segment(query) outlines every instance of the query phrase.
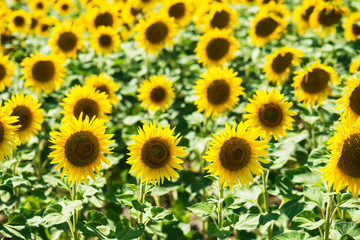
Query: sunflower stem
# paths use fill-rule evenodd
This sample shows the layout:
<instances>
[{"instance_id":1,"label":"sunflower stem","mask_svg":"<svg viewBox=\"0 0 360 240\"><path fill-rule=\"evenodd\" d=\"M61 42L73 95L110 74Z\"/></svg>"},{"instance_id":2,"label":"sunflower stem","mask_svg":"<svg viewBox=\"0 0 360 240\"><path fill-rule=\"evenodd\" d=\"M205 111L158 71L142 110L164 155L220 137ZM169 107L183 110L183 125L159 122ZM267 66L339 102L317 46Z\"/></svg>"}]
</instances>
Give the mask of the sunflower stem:
<instances>
[{"instance_id":1,"label":"sunflower stem","mask_svg":"<svg viewBox=\"0 0 360 240\"><path fill-rule=\"evenodd\" d=\"M142 179L140 179L140 185L139 200L140 204L143 204L145 201L145 197L146 191L145 193L146 183L143 183ZM140 224L143 224L143 212L140 212L139 221ZM138 236L138 240L141 240L142 238L142 234L139 238Z\"/></svg>"},{"instance_id":2,"label":"sunflower stem","mask_svg":"<svg viewBox=\"0 0 360 240\"><path fill-rule=\"evenodd\" d=\"M331 214L332 207L332 203L333 197L330 193L333 191L333 187L332 184L329 188L328 194L329 194L328 204L326 210L325 228L324 233L324 240L329 240L330 227L331 223L331 218L332 212Z\"/></svg>"},{"instance_id":3,"label":"sunflower stem","mask_svg":"<svg viewBox=\"0 0 360 240\"><path fill-rule=\"evenodd\" d=\"M270 212L269 209L268 199L267 184L270 171L271 170L267 170L266 169L265 174L262 174L263 188L263 197L265 213L269 213ZM270 240L272 239L273 229L273 224L272 224L268 227L267 232L268 230L268 239Z\"/></svg>"},{"instance_id":4,"label":"sunflower stem","mask_svg":"<svg viewBox=\"0 0 360 240\"><path fill-rule=\"evenodd\" d=\"M73 238L74 240L78 240L80 239L78 229L77 231L77 226L79 214L79 209L78 207L74 210L73 219ZM76 180L73 184L72 192L72 196L71 196L73 201L77 200L77 184Z\"/></svg>"},{"instance_id":5,"label":"sunflower stem","mask_svg":"<svg viewBox=\"0 0 360 240\"><path fill-rule=\"evenodd\" d=\"M218 227L221 231L222 228L224 215L223 217L223 203L222 199L224 198L224 189L222 185L223 184L219 185L219 189L220 195L218 206Z\"/></svg>"}]
</instances>

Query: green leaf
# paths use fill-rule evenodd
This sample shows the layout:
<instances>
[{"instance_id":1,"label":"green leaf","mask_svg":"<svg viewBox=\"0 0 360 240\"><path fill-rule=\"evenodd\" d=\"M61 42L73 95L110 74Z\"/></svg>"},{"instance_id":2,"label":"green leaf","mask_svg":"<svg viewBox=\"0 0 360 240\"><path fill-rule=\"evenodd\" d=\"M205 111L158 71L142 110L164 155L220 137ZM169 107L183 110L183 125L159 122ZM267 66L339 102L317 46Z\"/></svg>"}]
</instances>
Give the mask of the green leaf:
<instances>
[{"instance_id":1,"label":"green leaf","mask_svg":"<svg viewBox=\"0 0 360 240\"><path fill-rule=\"evenodd\" d=\"M126 219L123 219L117 224L116 229L116 238L119 240L123 240L132 239L140 237L143 233L145 229L145 227L144 225L139 223L135 227L131 227L131 225L130 220Z\"/></svg>"},{"instance_id":2,"label":"green leaf","mask_svg":"<svg viewBox=\"0 0 360 240\"><path fill-rule=\"evenodd\" d=\"M81 185L80 188L79 193L78 195L82 196L82 198L89 196L93 196L99 191L95 188L87 185Z\"/></svg>"},{"instance_id":3,"label":"green leaf","mask_svg":"<svg viewBox=\"0 0 360 240\"><path fill-rule=\"evenodd\" d=\"M116 198L119 202L128 206L132 205L132 201L136 199L134 195L135 194L120 194L116 195Z\"/></svg>"},{"instance_id":4,"label":"green leaf","mask_svg":"<svg viewBox=\"0 0 360 240\"><path fill-rule=\"evenodd\" d=\"M319 164L320 163L324 162L324 157L327 153L325 149L321 148L314 148L310 153L308 157L308 162L312 162L315 166Z\"/></svg>"},{"instance_id":5,"label":"green leaf","mask_svg":"<svg viewBox=\"0 0 360 240\"><path fill-rule=\"evenodd\" d=\"M229 226L224 227L221 229L220 229L215 225L217 224L211 223L208 227L208 232L211 236L215 236L220 239L225 239L231 235L234 230L234 229Z\"/></svg>"},{"instance_id":6,"label":"green leaf","mask_svg":"<svg viewBox=\"0 0 360 240\"><path fill-rule=\"evenodd\" d=\"M292 228L304 228L308 230L313 230L321 226L325 221L322 219L321 219L317 221L315 219L315 213L312 211L308 210L304 210L296 215L293 219L291 225Z\"/></svg>"},{"instance_id":7,"label":"green leaf","mask_svg":"<svg viewBox=\"0 0 360 240\"><path fill-rule=\"evenodd\" d=\"M13 239L31 239L31 233L30 228L25 217L20 213L16 212L14 212L10 214L8 219L8 223L4 224L4 225L0 223L0 233L5 237Z\"/></svg>"},{"instance_id":8,"label":"green leaf","mask_svg":"<svg viewBox=\"0 0 360 240\"><path fill-rule=\"evenodd\" d=\"M344 236L343 234L339 240L354 240L354 238L347 234L344 234Z\"/></svg>"},{"instance_id":9,"label":"green leaf","mask_svg":"<svg viewBox=\"0 0 360 240\"><path fill-rule=\"evenodd\" d=\"M354 238L360 236L360 224L355 222L339 222L335 224L335 228L343 235L343 234L347 234Z\"/></svg>"},{"instance_id":10,"label":"green leaf","mask_svg":"<svg viewBox=\"0 0 360 240\"><path fill-rule=\"evenodd\" d=\"M15 187L26 187L30 186L30 182L29 181L17 176L10 178L5 181L4 185L6 185L14 188Z\"/></svg>"},{"instance_id":11,"label":"green leaf","mask_svg":"<svg viewBox=\"0 0 360 240\"><path fill-rule=\"evenodd\" d=\"M235 229L238 230L248 230L256 228L258 226L259 222L260 215L258 214L243 214L239 215L239 220L235 225Z\"/></svg>"},{"instance_id":12,"label":"green leaf","mask_svg":"<svg viewBox=\"0 0 360 240\"><path fill-rule=\"evenodd\" d=\"M108 224L108 220L107 219L103 214L99 212L94 210L90 210L87 216L88 220L86 224L88 225L97 226L107 225Z\"/></svg>"},{"instance_id":13,"label":"green leaf","mask_svg":"<svg viewBox=\"0 0 360 240\"><path fill-rule=\"evenodd\" d=\"M235 213L233 213L228 215L227 214L226 218L229 219L229 220L234 226L239 220L239 215Z\"/></svg>"},{"instance_id":14,"label":"green leaf","mask_svg":"<svg viewBox=\"0 0 360 240\"><path fill-rule=\"evenodd\" d=\"M144 204L142 204L136 199L134 200L131 201L131 202L134 208L139 211L145 213L146 211L147 206L146 206L145 202Z\"/></svg>"},{"instance_id":15,"label":"green leaf","mask_svg":"<svg viewBox=\"0 0 360 240\"><path fill-rule=\"evenodd\" d=\"M26 218L20 213L16 212L12 213L9 216L7 224L12 225L25 225L27 222Z\"/></svg>"},{"instance_id":16,"label":"green leaf","mask_svg":"<svg viewBox=\"0 0 360 240\"><path fill-rule=\"evenodd\" d=\"M305 186L304 189L304 194L305 202L310 202L314 203L321 208L323 208L324 205L327 200L326 190L324 188L318 187L309 187Z\"/></svg>"},{"instance_id":17,"label":"green leaf","mask_svg":"<svg viewBox=\"0 0 360 240\"><path fill-rule=\"evenodd\" d=\"M289 199L292 199L293 196L292 191L292 187L293 187L292 183L289 179L284 176L278 175L277 177L276 175L275 183L278 188L280 192L280 195Z\"/></svg>"},{"instance_id":18,"label":"green leaf","mask_svg":"<svg viewBox=\"0 0 360 240\"><path fill-rule=\"evenodd\" d=\"M216 206L213 204L205 202L199 202L201 203L197 203L189 207L186 208L191 211L196 215L201 218L207 217L211 215L215 210Z\"/></svg>"},{"instance_id":19,"label":"green leaf","mask_svg":"<svg viewBox=\"0 0 360 240\"><path fill-rule=\"evenodd\" d=\"M360 202L354 199L352 194L350 193L344 193L342 194L338 194L336 197L338 203L338 207L342 209L348 210L356 208L356 209L360 209Z\"/></svg>"},{"instance_id":20,"label":"green leaf","mask_svg":"<svg viewBox=\"0 0 360 240\"><path fill-rule=\"evenodd\" d=\"M107 237L110 233L110 226L108 226L108 221L106 217L101 213L97 211L91 209L88 213L88 220L86 224L80 223L78 223L78 227L82 233L86 238L90 238L94 237L102 239L106 239Z\"/></svg>"},{"instance_id":21,"label":"green leaf","mask_svg":"<svg viewBox=\"0 0 360 240\"><path fill-rule=\"evenodd\" d=\"M305 240L309 238L309 234L303 231L291 231L293 232L288 232L280 234L274 237L272 240Z\"/></svg>"},{"instance_id":22,"label":"green leaf","mask_svg":"<svg viewBox=\"0 0 360 240\"><path fill-rule=\"evenodd\" d=\"M164 208L159 206L160 207L152 207L151 209L151 213L152 217L150 217L150 219L156 222L161 222L165 220L171 221L174 220L174 215L168 210Z\"/></svg>"},{"instance_id":23,"label":"green leaf","mask_svg":"<svg viewBox=\"0 0 360 240\"><path fill-rule=\"evenodd\" d=\"M268 226L279 219L280 215L276 213L265 213L267 214L262 214L259 219L259 224L265 227L266 230Z\"/></svg>"}]
</instances>

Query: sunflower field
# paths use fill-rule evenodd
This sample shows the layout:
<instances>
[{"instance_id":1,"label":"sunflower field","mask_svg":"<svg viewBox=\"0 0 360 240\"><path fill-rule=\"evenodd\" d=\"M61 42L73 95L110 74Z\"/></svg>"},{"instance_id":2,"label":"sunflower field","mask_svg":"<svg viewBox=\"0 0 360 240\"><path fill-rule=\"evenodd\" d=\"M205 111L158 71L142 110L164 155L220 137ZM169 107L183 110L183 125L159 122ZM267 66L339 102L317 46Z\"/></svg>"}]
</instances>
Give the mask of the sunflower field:
<instances>
[{"instance_id":1,"label":"sunflower field","mask_svg":"<svg viewBox=\"0 0 360 240\"><path fill-rule=\"evenodd\" d=\"M360 163L360 0L0 0L0 239L51 240L116 239L160 240L212 239L275 240L360 240L360 203L359 199Z\"/></svg>"}]
</instances>

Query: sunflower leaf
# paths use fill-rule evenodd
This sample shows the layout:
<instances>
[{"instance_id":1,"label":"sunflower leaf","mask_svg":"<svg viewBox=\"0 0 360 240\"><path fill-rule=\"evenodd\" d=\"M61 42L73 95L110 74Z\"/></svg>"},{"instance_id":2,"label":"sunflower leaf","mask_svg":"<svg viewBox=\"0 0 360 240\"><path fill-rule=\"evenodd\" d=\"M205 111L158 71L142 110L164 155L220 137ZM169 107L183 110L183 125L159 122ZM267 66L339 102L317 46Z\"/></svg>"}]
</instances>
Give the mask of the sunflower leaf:
<instances>
[{"instance_id":1,"label":"sunflower leaf","mask_svg":"<svg viewBox=\"0 0 360 240\"><path fill-rule=\"evenodd\" d=\"M215 225L217 224L211 223L208 228L208 232L211 236L215 236L220 239L225 239L231 235L234 229L232 227L228 226L224 227L221 229L220 229Z\"/></svg>"},{"instance_id":2,"label":"sunflower leaf","mask_svg":"<svg viewBox=\"0 0 360 240\"><path fill-rule=\"evenodd\" d=\"M325 221L322 219L316 221L314 212L309 210L304 210L296 215L293 219L291 225L291 227L292 229L297 228L304 228L308 230L313 230L321 226Z\"/></svg>"},{"instance_id":3,"label":"sunflower leaf","mask_svg":"<svg viewBox=\"0 0 360 240\"><path fill-rule=\"evenodd\" d=\"M30 228L25 217L20 213L16 212L14 212L9 215L9 218L7 224L4 224L4 225L0 223L0 233L5 237L13 239L31 239L31 233Z\"/></svg>"},{"instance_id":4,"label":"sunflower leaf","mask_svg":"<svg viewBox=\"0 0 360 240\"><path fill-rule=\"evenodd\" d=\"M309 239L309 234L303 231L291 231L293 232L288 232L280 234L274 237L273 240L290 240L288 239L295 240L304 240Z\"/></svg>"},{"instance_id":5,"label":"sunflower leaf","mask_svg":"<svg viewBox=\"0 0 360 240\"><path fill-rule=\"evenodd\" d=\"M130 220L126 219L123 219L117 224L116 229L116 238L119 240L124 240L137 238L141 236L145 230L145 228L144 224L138 224L134 227L131 227L131 225Z\"/></svg>"},{"instance_id":6,"label":"sunflower leaf","mask_svg":"<svg viewBox=\"0 0 360 240\"><path fill-rule=\"evenodd\" d=\"M196 215L201 218L204 218L209 216L215 211L216 205L214 204L209 203L205 202L199 202L201 203L197 203L189 207L186 208L191 211Z\"/></svg>"}]
</instances>

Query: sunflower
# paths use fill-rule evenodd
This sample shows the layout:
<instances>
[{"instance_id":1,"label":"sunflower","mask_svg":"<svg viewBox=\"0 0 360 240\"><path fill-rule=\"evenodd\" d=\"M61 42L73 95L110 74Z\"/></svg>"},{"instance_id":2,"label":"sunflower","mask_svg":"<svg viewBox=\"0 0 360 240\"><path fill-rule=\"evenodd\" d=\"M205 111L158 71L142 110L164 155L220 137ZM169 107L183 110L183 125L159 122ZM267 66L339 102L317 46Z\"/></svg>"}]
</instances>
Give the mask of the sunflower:
<instances>
[{"instance_id":1,"label":"sunflower","mask_svg":"<svg viewBox=\"0 0 360 240\"><path fill-rule=\"evenodd\" d=\"M41 104L37 99L33 99L31 94L27 95L21 94L12 95L10 99L5 103L5 107L12 111L11 116L17 116L18 118L14 125L20 125L20 128L15 132L19 137L21 144L24 144L30 140L31 136L36 135L41 129L41 125L44 120L44 111L40 108Z\"/></svg>"},{"instance_id":2,"label":"sunflower","mask_svg":"<svg viewBox=\"0 0 360 240\"><path fill-rule=\"evenodd\" d=\"M339 110L343 110L345 108L344 112L342 114L340 119L346 118L351 119L355 121L360 117L360 79L352 78L350 77L347 82L346 86L343 89L343 96L335 101L339 103L335 109Z\"/></svg>"},{"instance_id":3,"label":"sunflower","mask_svg":"<svg viewBox=\"0 0 360 240\"><path fill-rule=\"evenodd\" d=\"M22 10L18 10L16 11L12 11L7 17L8 23L8 27L11 32L26 33L30 30L31 22L31 15L28 13Z\"/></svg>"},{"instance_id":4,"label":"sunflower","mask_svg":"<svg viewBox=\"0 0 360 240\"><path fill-rule=\"evenodd\" d=\"M258 161L265 163L269 163L265 159L268 152L266 149L268 146L264 140L256 140L260 134L259 128L252 128L246 123L240 122L237 126L235 122L231 129L229 125L226 121L225 124L225 130L221 131L217 134L213 134L214 138L210 142L211 146L203 158L207 161L212 163L205 168L210 174L219 176L219 184L224 187L229 186L232 192L235 182L239 189L239 183L243 186L247 186L249 189L249 183L253 182L252 174L259 175L263 174L263 168Z\"/></svg>"},{"instance_id":5,"label":"sunflower","mask_svg":"<svg viewBox=\"0 0 360 240\"><path fill-rule=\"evenodd\" d=\"M139 93L137 97L139 101L142 101L141 106L143 106L146 110L149 109L155 112L160 109L163 112L170 107L174 100L175 96L173 85L168 78L166 80L164 75L157 75L149 77L149 81L143 81L138 90Z\"/></svg>"},{"instance_id":6,"label":"sunflower","mask_svg":"<svg viewBox=\"0 0 360 240\"><path fill-rule=\"evenodd\" d=\"M281 85L288 80L291 66L299 64L301 61L299 58L305 57L304 56L303 52L297 49L293 48L289 48L285 46L277 51L266 56L266 62L264 66L263 71L266 75L267 80L273 83L276 83L277 86Z\"/></svg>"},{"instance_id":7,"label":"sunflower","mask_svg":"<svg viewBox=\"0 0 360 240\"><path fill-rule=\"evenodd\" d=\"M292 102L288 102L287 99L284 99L284 94L280 94L280 89L275 90L272 88L268 94L265 90L257 90L254 95L253 99L249 99L250 103L247 104L244 110L249 114L244 114L243 117L248 120L250 126L259 126L261 130L265 133L265 139L269 139L271 134L274 136L275 140L278 140L279 135L286 136L286 129L293 130L291 125L294 120L291 116L295 116L297 113L288 109L294 104Z\"/></svg>"},{"instance_id":8,"label":"sunflower","mask_svg":"<svg viewBox=\"0 0 360 240\"><path fill-rule=\"evenodd\" d=\"M360 69L360 57L357 58L357 59L350 64L349 72L351 73L355 73L359 71Z\"/></svg>"},{"instance_id":9,"label":"sunflower","mask_svg":"<svg viewBox=\"0 0 360 240\"><path fill-rule=\"evenodd\" d=\"M345 20L344 24L345 34L345 38L350 40L352 41L356 41L358 38L360 34L360 11L353 13L348 17Z\"/></svg>"},{"instance_id":10,"label":"sunflower","mask_svg":"<svg viewBox=\"0 0 360 240\"><path fill-rule=\"evenodd\" d=\"M277 4L282 4L283 2L283 0L255 0L257 4L258 5L262 7L263 6L265 6L272 3L273 2Z\"/></svg>"},{"instance_id":11,"label":"sunflower","mask_svg":"<svg viewBox=\"0 0 360 240\"><path fill-rule=\"evenodd\" d=\"M74 5L72 1L73 0L58 0L54 7L60 15L65 16L69 14L73 11Z\"/></svg>"},{"instance_id":12,"label":"sunflower","mask_svg":"<svg viewBox=\"0 0 360 240\"><path fill-rule=\"evenodd\" d=\"M215 66L222 66L228 61L232 60L234 56L234 51L237 51L239 48L237 41L235 37L231 36L229 30L223 30L215 29L208 32L201 36L199 41L195 49L196 56L200 57L199 58L198 62L204 65Z\"/></svg>"},{"instance_id":13,"label":"sunflower","mask_svg":"<svg viewBox=\"0 0 360 240\"><path fill-rule=\"evenodd\" d=\"M153 122L149 124L145 122L142 130L139 126L138 131L139 135L133 135L131 138L133 142L128 148L130 157L128 158L127 163L132 165L129 173L134 172L137 178L141 177L141 181L148 183L157 181L158 184L163 183L164 178L176 180L179 176L175 169L182 170L182 166L180 165L183 161L179 157L184 157L186 154L185 147L177 146L181 139L180 134L172 137L175 128L171 129L169 124L164 129L161 124L157 128Z\"/></svg>"},{"instance_id":14,"label":"sunflower","mask_svg":"<svg viewBox=\"0 0 360 240\"><path fill-rule=\"evenodd\" d=\"M244 94L244 88L240 86L242 82L242 78L236 77L238 73L233 71L233 69L226 67L222 69L219 67L215 68L210 68L205 74L201 75L202 79L198 79L196 80L194 88L196 92L196 96L198 99L194 102L197 107L199 112L205 111L205 117L217 117L221 114L226 113L227 109L232 110L235 105L239 102L239 95Z\"/></svg>"},{"instance_id":15,"label":"sunflower","mask_svg":"<svg viewBox=\"0 0 360 240\"><path fill-rule=\"evenodd\" d=\"M203 32L207 32L214 29L227 30L233 31L233 26L237 25L238 23L238 16L236 11L227 4L213 4L210 9L209 12L203 19L204 27L201 29Z\"/></svg>"},{"instance_id":16,"label":"sunflower","mask_svg":"<svg viewBox=\"0 0 360 240\"><path fill-rule=\"evenodd\" d=\"M79 120L73 116L59 126L59 131L54 131L50 133L50 140L54 145L50 148L56 149L48 155L55 158L51 162L51 164L57 164L55 168L56 169L64 168L62 170L62 178L64 177L67 171L68 182L77 182L79 185L83 179L87 185L88 182L88 174L95 182L95 177L94 170L99 176L103 176L100 171L102 167L102 162L111 165L110 161L102 153L111 153L111 150L108 146L115 140L110 140L113 136L113 134L105 134L106 127L103 120L93 117L90 121L87 115L83 121L82 114L81 113Z\"/></svg>"},{"instance_id":17,"label":"sunflower","mask_svg":"<svg viewBox=\"0 0 360 240\"><path fill-rule=\"evenodd\" d=\"M28 3L32 11L37 16L45 16L47 13L49 9L49 1L47 0L28 0Z\"/></svg>"},{"instance_id":18,"label":"sunflower","mask_svg":"<svg viewBox=\"0 0 360 240\"><path fill-rule=\"evenodd\" d=\"M119 48L120 42L120 37L117 30L110 27L101 26L95 30L91 35L91 39L90 44L93 49L99 54L101 54L106 55L114 52Z\"/></svg>"},{"instance_id":19,"label":"sunflower","mask_svg":"<svg viewBox=\"0 0 360 240\"><path fill-rule=\"evenodd\" d=\"M59 22L56 18L52 17L42 17L44 18L40 18L35 30L36 33L43 36L47 37L49 34L53 26L54 26L60 23Z\"/></svg>"},{"instance_id":20,"label":"sunflower","mask_svg":"<svg viewBox=\"0 0 360 240\"><path fill-rule=\"evenodd\" d=\"M95 116L107 122L111 119L105 114L110 114L112 109L111 104L106 93L96 90L96 88L87 85L83 86L78 86L78 85L70 89L70 93L66 94L66 97L61 101L64 101L59 104L65 108L62 112L64 115L64 120L66 121L74 116L78 119L83 111L83 121L87 115L91 120L93 116Z\"/></svg>"},{"instance_id":21,"label":"sunflower","mask_svg":"<svg viewBox=\"0 0 360 240\"><path fill-rule=\"evenodd\" d=\"M284 32L286 31L286 27L288 23L287 21L277 16L275 13L271 12L259 11L255 16L251 24L250 35L251 41L254 45L263 46L268 42L272 40L279 39Z\"/></svg>"},{"instance_id":22,"label":"sunflower","mask_svg":"<svg viewBox=\"0 0 360 240\"><path fill-rule=\"evenodd\" d=\"M0 99L0 162L12 155L12 151L10 150L15 150L16 146L19 141L18 136L16 133L20 126L14 124L18 121L16 116L11 116L12 112L2 106L2 102Z\"/></svg>"},{"instance_id":23,"label":"sunflower","mask_svg":"<svg viewBox=\"0 0 360 240\"><path fill-rule=\"evenodd\" d=\"M173 42L173 38L177 31L177 27L174 22L174 18L170 17L164 13L160 14L153 12L152 11L146 19L141 19L137 25L135 30L137 33L135 36L135 41L140 42L139 47L145 47L145 51L151 53L155 54L161 52L165 45L171 45Z\"/></svg>"},{"instance_id":24,"label":"sunflower","mask_svg":"<svg viewBox=\"0 0 360 240\"><path fill-rule=\"evenodd\" d=\"M135 5L135 2L131 1L127 1L124 6L121 12L121 18L123 22L131 26L133 25L131 24L137 23L137 22L143 15L143 11L139 6Z\"/></svg>"},{"instance_id":25,"label":"sunflower","mask_svg":"<svg viewBox=\"0 0 360 240\"><path fill-rule=\"evenodd\" d=\"M269 3L262 6L261 7L259 10L260 11L267 12L271 12L275 14L277 16L281 18L286 18L290 16L291 14L289 10L287 9L285 4L280 4L273 1L269 2Z\"/></svg>"},{"instance_id":26,"label":"sunflower","mask_svg":"<svg viewBox=\"0 0 360 240\"><path fill-rule=\"evenodd\" d=\"M318 170L323 173L322 181L327 181L330 186L332 183L337 193L346 187L348 187L348 191L352 192L354 198L358 199L359 193L360 170L359 166L360 144L359 146L360 138L360 119L356 119L355 123L352 119L343 118L341 122L337 122L335 126L336 130L334 136L328 140L328 148L331 154L328 165Z\"/></svg>"},{"instance_id":27,"label":"sunflower","mask_svg":"<svg viewBox=\"0 0 360 240\"><path fill-rule=\"evenodd\" d=\"M94 31L101 26L110 27L114 28L112 29L117 29L120 25L120 21L118 17L118 12L117 8L114 8L113 5L107 3L103 3L100 7L92 8L87 11L86 15L88 23L87 27L90 33Z\"/></svg>"},{"instance_id":28,"label":"sunflower","mask_svg":"<svg viewBox=\"0 0 360 240\"><path fill-rule=\"evenodd\" d=\"M85 84L94 88L100 92L103 92L107 94L107 98L109 99L111 104L115 106L119 101L119 99L115 92L117 92L119 88L117 84L117 83L114 82L112 78L103 73L98 76L94 75L85 79Z\"/></svg>"},{"instance_id":29,"label":"sunflower","mask_svg":"<svg viewBox=\"0 0 360 240\"><path fill-rule=\"evenodd\" d=\"M14 74L15 69L15 65L13 62L9 61L9 55L5 55L5 56L0 53L0 92L3 92L5 88L10 86L12 82L11 76Z\"/></svg>"},{"instance_id":30,"label":"sunflower","mask_svg":"<svg viewBox=\"0 0 360 240\"><path fill-rule=\"evenodd\" d=\"M153 8L157 1L155 0L133 0L134 4L145 11L145 12L149 12Z\"/></svg>"},{"instance_id":31,"label":"sunflower","mask_svg":"<svg viewBox=\"0 0 360 240\"><path fill-rule=\"evenodd\" d=\"M332 67L321 65L317 59L316 62L311 66L301 71L295 71L294 74L297 75L293 78L294 82L291 86L295 87L295 97L297 97L299 102L304 101L304 104L309 104L312 106L314 106L317 100L318 105L321 105L325 97L332 93L329 84L330 83L340 84L341 81L338 75Z\"/></svg>"},{"instance_id":32,"label":"sunflower","mask_svg":"<svg viewBox=\"0 0 360 240\"><path fill-rule=\"evenodd\" d=\"M22 78L25 82L24 87L31 87L38 93L44 92L48 94L54 91L55 89L60 87L62 83L65 76L66 68L62 65L66 60L58 56L54 55L45 56L36 52L36 54L30 54L30 57L25 58L21 63L20 66L22 66L24 75Z\"/></svg>"},{"instance_id":33,"label":"sunflower","mask_svg":"<svg viewBox=\"0 0 360 240\"><path fill-rule=\"evenodd\" d=\"M306 0L308 1L303 1L302 5L295 9L293 13L293 20L296 21L297 29L299 34L303 34L310 28L310 24L309 19L313 12L315 7L318 5L319 1L320 0Z\"/></svg>"},{"instance_id":34,"label":"sunflower","mask_svg":"<svg viewBox=\"0 0 360 240\"><path fill-rule=\"evenodd\" d=\"M64 23L66 24L60 24L55 27L53 32L49 41L49 44L52 48L52 52L55 54L62 54L66 56L66 57L70 57L75 58L77 55L77 50L81 49L83 46L82 36L83 30L82 28L78 27L78 25L73 25L69 22L68 21Z\"/></svg>"},{"instance_id":35,"label":"sunflower","mask_svg":"<svg viewBox=\"0 0 360 240\"><path fill-rule=\"evenodd\" d=\"M188 25L190 21L192 16L193 6L190 0L170 0L172 1L167 1L166 4L163 9L169 17L173 17L176 24L181 27L184 27Z\"/></svg>"}]
</instances>

